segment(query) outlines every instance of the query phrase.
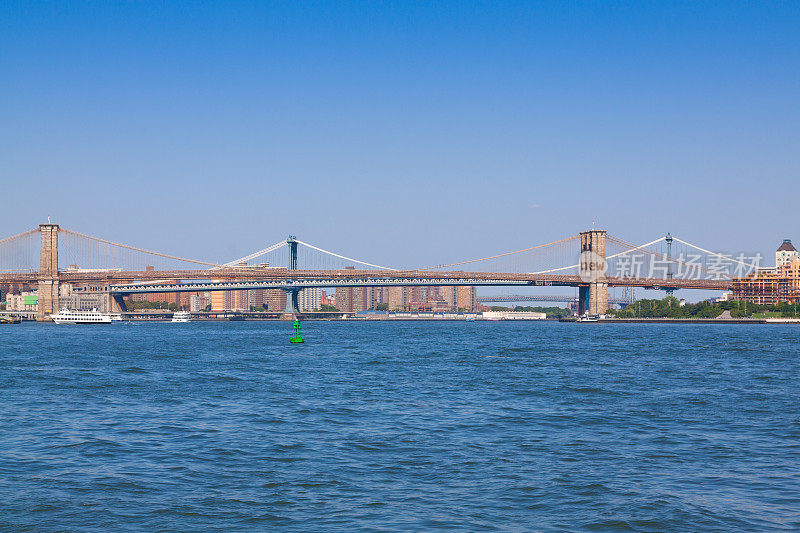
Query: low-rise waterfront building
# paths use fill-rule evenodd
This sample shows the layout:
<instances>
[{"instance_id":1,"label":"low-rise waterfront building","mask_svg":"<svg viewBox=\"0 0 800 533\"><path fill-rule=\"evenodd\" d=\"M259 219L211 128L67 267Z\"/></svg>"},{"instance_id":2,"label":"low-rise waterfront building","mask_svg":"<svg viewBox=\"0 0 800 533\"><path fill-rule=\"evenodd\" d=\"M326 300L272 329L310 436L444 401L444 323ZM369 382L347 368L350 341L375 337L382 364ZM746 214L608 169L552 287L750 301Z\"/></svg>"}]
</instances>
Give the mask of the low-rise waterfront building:
<instances>
[{"instance_id":1,"label":"low-rise waterfront building","mask_svg":"<svg viewBox=\"0 0 800 533\"><path fill-rule=\"evenodd\" d=\"M109 300L108 295L96 293L87 293L73 292L68 296L59 298L59 306L63 309L88 311L91 310L97 310L104 313L110 311L109 306Z\"/></svg>"},{"instance_id":2,"label":"low-rise waterfront building","mask_svg":"<svg viewBox=\"0 0 800 533\"><path fill-rule=\"evenodd\" d=\"M7 293L6 297L6 311L36 311L38 307L38 293L34 291L35 292L22 292L18 294Z\"/></svg>"},{"instance_id":3,"label":"low-rise waterfront building","mask_svg":"<svg viewBox=\"0 0 800 533\"><path fill-rule=\"evenodd\" d=\"M745 301L757 304L775 304L779 302L798 303L800 299L800 255L787 238L776 251L776 267L767 269L761 269L747 276L733 279L733 300Z\"/></svg>"}]
</instances>

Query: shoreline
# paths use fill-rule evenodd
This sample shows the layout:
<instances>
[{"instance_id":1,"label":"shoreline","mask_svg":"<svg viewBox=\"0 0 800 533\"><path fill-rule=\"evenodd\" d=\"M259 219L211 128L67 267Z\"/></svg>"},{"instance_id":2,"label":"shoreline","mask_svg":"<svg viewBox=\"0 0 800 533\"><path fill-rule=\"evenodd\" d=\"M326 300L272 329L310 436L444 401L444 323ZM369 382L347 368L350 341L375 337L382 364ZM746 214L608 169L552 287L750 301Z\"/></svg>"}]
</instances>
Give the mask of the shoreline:
<instances>
[{"instance_id":1,"label":"shoreline","mask_svg":"<svg viewBox=\"0 0 800 533\"><path fill-rule=\"evenodd\" d=\"M590 322L580 322L573 318L563 319L552 318L542 319L528 319L524 320L516 319L492 320L481 319L475 320L469 320L449 318L433 318L429 317L419 318L404 317L400 318L340 318L304 317L299 318L305 322L443 322L481 322L490 323L501 322L530 323L553 322L583 324L600 324L604 323L625 324L739 324L783 324L800 325L800 319L782 319L778 318L768 319L728 318L724 319L648 318L608 318ZM225 318L193 318L190 322L290 322L292 319L252 317L233 320ZM117 323L172 323L170 319L152 317L154 318L132 318L121 320ZM54 324L52 322L37 322L33 320L23 320L22 323Z\"/></svg>"},{"instance_id":2,"label":"shoreline","mask_svg":"<svg viewBox=\"0 0 800 533\"><path fill-rule=\"evenodd\" d=\"M630 319L605 319L599 320L599 322L614 323L651 323L668 324L672 323L677 324L765 324L770 323L765 319L732 318L720 319L707 318L693 319L682 318L678 319L664 318L632 318Z\"/></svg>"}]
</instances>

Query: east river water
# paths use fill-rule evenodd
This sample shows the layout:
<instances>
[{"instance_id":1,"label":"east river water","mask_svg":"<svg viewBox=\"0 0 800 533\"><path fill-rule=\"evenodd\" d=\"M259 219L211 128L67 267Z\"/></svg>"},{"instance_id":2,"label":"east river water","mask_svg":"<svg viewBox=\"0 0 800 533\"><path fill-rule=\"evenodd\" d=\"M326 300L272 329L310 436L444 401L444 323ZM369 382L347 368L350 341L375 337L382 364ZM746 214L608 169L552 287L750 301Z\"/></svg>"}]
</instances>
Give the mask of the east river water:
<instances>
[{"instance_id":1,"label":"east river water","mask_svg":"<svg viewBox=\"0 0 800 533\"><path fill-rule=\"evenodd\" d=\"M305 345L290 345L291 324L283 322L195 322L187 324L147 323L81 326L31 324L0 326L0 531L551 531L555 530L646 531L753 531L800 530L800 325L753 325L572 324L545 322L304 322Z\"/></svg>"}]
</instances>

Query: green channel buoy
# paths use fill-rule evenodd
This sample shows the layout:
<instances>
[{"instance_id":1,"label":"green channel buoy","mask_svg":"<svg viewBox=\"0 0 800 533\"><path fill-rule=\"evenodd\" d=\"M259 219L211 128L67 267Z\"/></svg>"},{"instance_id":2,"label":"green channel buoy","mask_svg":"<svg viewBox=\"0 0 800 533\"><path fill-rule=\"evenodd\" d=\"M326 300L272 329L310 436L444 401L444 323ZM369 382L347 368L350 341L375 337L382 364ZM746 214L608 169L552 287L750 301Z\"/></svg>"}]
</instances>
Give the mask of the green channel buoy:
<instances>
[{"instance_id":1,"label":"green channel buoy","mask_svg":"<svg viewBox=\"0 0 800 533\"><path fill-rule=\"evenodd\" d=\"M293 336L290 339L290 343L304 343L304 338L301 334L301 325L299 320L294 320L293 324L294 332Z\"/></svg>"}]
</instances>

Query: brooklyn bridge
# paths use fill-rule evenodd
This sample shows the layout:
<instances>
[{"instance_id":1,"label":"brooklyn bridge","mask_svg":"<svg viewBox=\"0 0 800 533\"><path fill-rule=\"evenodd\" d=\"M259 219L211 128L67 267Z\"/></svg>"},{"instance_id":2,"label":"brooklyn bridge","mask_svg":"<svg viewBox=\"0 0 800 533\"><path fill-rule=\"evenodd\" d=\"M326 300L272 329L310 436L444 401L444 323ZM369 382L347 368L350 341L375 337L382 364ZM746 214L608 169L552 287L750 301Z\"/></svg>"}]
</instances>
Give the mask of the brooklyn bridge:
<instances>
[{"instance_id":1,"label":"brooklyn bridge","mask_svg":"<svg viewBox=\"0 0 800 533\"><path fill-rule=\"evenodd\" d=\"M448 263L410 268L383 266L330 251L291 236L245 256L222 263L180 257L77 232L52 223L46 223L23 233L0 240L0 292L34 290L38 292L37 320L43 321L59 309L60 285L69 284L74 291L103 295L110 310L125 311L125 297L136 294L277 289L287 292L286 313L298 312L298 291L311 288L366 287L468 286L547 287L577 287L579 313L600 314L608 309L610 287L637 287L670 291L693 289L726 291L732 288L731 268L753 267L741 260L703 248L668 234L645 244L632 244L601 230L593 229L549 243L531 245L522 249Z\"/></svg>"}]
</instances>

